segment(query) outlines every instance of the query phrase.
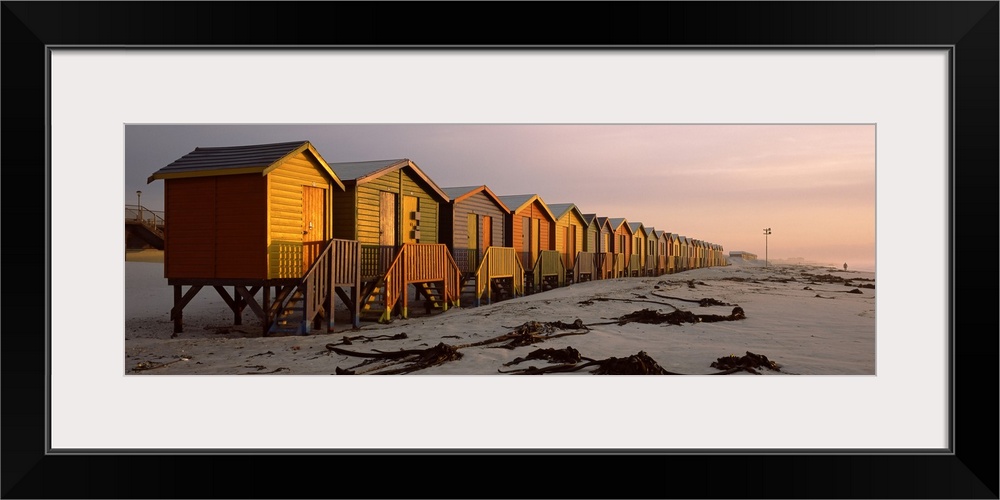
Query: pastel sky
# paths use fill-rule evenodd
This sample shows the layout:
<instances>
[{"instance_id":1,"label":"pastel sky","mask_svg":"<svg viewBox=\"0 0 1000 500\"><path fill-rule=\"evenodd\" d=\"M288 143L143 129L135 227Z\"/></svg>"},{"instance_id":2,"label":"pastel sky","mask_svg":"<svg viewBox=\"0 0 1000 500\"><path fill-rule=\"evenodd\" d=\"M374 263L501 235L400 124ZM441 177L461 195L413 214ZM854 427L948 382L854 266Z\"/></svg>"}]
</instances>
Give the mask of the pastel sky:
<instances>
[{"instance_id":1,"label":"pastel sky","mask_svg":"<svg viewBox=\"0 0 1000 500\"><path fill-rule=\"evenodd\" d=\"M739 249L765 256L764 228L771 228L766 250L770 259L803 258L808 261L841 265L846 261L852 269L875 270L875 125L447 125L431 124L349 125L129 125L125 127L124 204L134 204L139 189L144 207L155 210L163 209L163 181L146 184L147 176L197 147L229 146L300 140L310 140L328 162L410 158L440 187L486 185L498 195L536 193L547 203L574 203L584 212L624 219L724 246L726 252Z\"/></svg>"}]
</instances>

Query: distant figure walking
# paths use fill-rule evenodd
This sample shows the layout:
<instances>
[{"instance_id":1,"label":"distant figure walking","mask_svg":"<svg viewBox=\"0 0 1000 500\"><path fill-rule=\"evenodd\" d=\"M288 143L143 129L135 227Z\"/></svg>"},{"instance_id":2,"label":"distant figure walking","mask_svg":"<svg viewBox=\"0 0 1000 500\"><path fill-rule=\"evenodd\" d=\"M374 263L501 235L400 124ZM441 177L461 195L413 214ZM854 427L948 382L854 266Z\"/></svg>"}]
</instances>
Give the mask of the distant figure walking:
<instances>
[{"instance_id":1,"label":"distant figure walking","mask_svg":"<svg viewBox=\"0 0 1000 500\"><path fill-rule=\"evenodd\" d=\"M845 271L847 270L848 266L846 262L845 262L843 266Z\"/></svg>"}]
</instances>

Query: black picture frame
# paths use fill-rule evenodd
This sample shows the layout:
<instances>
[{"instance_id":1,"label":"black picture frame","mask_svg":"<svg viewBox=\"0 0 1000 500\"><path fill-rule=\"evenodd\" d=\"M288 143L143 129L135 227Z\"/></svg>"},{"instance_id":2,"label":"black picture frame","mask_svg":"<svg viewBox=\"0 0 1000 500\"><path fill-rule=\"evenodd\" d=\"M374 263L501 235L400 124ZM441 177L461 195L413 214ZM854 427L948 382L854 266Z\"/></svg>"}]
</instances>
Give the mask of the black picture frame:
<instances>
[{"instance_id":1,"label":"black picture frame","mask_svg":"<svg viewBox=\"0 0 1000 500\"><path fill-rule=\"evenodd\" d=\"M2 331L2 494L4 498L168 498L417 497L506 497L871 498L998 498L997 372L996 259L998 144L998 24L999 2L928 2L641 2L552 4L555 9L572 9L575 22L535 3L333 3L322 7L313 2L2 2L3 134L2 162L6 184L4 260L29 276L9 274ZM47 186L47 46L120 46L287 47L319 46L596 47L734 46L843 47L951 47L953 96L951 185L950 308L952 312L952 454L772 454L758 455L558 454L513 453L309 455L287 454L194 454L54 455L46 453L47 332L40 328L47 313L49 236L40 214L47 214L42 186ZM360 480L371 473L387 478L377 484ZM315 30L280 28L313 23Z\"/></svg>"}]
</instances>

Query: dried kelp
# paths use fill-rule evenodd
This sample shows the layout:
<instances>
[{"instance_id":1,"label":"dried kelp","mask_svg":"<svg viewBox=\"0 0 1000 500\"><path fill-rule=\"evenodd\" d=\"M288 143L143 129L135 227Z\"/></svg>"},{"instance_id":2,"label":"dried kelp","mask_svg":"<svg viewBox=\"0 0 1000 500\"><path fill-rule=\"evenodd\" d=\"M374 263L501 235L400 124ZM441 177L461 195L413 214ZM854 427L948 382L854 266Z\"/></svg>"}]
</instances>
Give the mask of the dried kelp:
<instances>
[{"instance_id":1,"label":"dried kelp","mask_svg":"<svg viewBox=\"0 0 1000 500\"><path fill-rule=\"evenodd\" d=\"M164 362L150 361L140 362L135 365L132 370L133 372L150 370L155 369L162 368L181 361L187 361L193 359L190 356L182 355L172 361Z\"/></svg>"},{"instance_id":2,"label":"dried kelp","mask_svg":"<svg viewBox=\"0 0 1000 500\"><path fill-rule=\"evenodd\" d=\"M727 316L719 315L697 315L689 311L679 310L673 311L669 313L661 313L655 310L645 309L621 316L618 320L618 325L622 325L633 322L647 324L661 324L666 323L674 325L679 325L683 323L694 323L728 321L732 321L745 319L745 311L738 306L733 309L731 314Z\"/></svg>"},{"instance_id":3,"label":"dried kelp","mask_svg":"<svg viewBox=\"0 0 1000 500\"><path fill-rule=\"evenodd\" d=\"M386 352L376 351L372 353L362 353L340 349L331 344L327 344L326 348L339 354L369 358L377 360L390 360L390 362L367 371L379 370L396 365L406 365L401 367L377 372L376 374L384 375L393 374L404 374L438 365L461 358L462 355L455 346L439 343L438 345L427 349L405 350ZM361 372L350 369L341 369L337 367L336 374L360 374ZM361 367L369 363L362 363Z\"/></svg>"},{"instance_id":4,"label":"dried kelp","mask_svg":"<svg viewBox=\"0 0 1000 500\"><path fill-rule=\"evenodd\" d=\"M519 357L514 360L504 364L503 366L511 366L526 361L543 359L552 362L567 364L574 364L581 361L581 354L575 349L569 346L563 349L548 348L534 350L524 357Z\"/></svg>"},{"instance_id":5,"label":"dried kelp","mask_svg":"<svg viewBox=\"0 0 1000 500\"><path fill-rule=\"evenodd\" d=\"M827 283L841 283L847 281L845 278L828 274L824 274L820 275L808 273L800 273L805 277L813 281Z\"/></svg>"},{"instance_id":6,"label":"dried kelp","mask_svg":"<svg viewBox=\"0 0 1000 500\"><path fill-rule=\"evenodd\" d=\"M723 302L713 298L692 299L688 299L652 293L653 296L666 299L682 301L685 302L698 303L700 307L719 306L734 306L737 304L731 304Z\"/></svg>"},{"instance_id":7,"label":"dried kelp","mask_svg":"<svg viewBox=\"0 0 1000 500\"><path fill-rule=\"evenodd\" d=\"M680 375L664 369L643 351L625 358L612 357L602 360L588 360L588 362L580 365L566 364L540 368L532 366L525 369L507 371L497 370L502 373L525 375L540 375L548 373L563 373L577 371L594 366L598 367L591 373L598 375Z\"/></svg>"},{"instance_id":8,"label":"dried kelp","mask_svg":"<svg viewBox=\"0 0 1000 500\"><path fill-rule=\"evenodd\" d=\"M378 340L401 340L409 338L405 332L393 335L385 335L367 336L361 335L350 337L352 336L344 336L339 343L332 345L353 345L354 341L360 341L363 343L369 343Z\"/></svg>"},{"instance_id":9,"label":"dried kelp","mask_svg":"<svg viewBox=\"0 0 1000 500\"><path fill-rule=\"evenodd\" d=\"M643 351L641 351L634 355L631 355L626 358L617 358L613 357L599 362L598 368L592 372L597 375L678 375L664 369L654 360Z\"/></svg>"},{"instance_id":10,"label":"dried kelp","mask_svg":"<svg viewBox=\"0 0 1000 500\"><path fill-rule=\"evenodd\" d=\"M581 335L589 331L579 318L571 324L560 321L550 322L528 321L507 334L473 343L455 346L442 343L432 348L412 350L384 351L374 350L368 353L345 350L337 347L339 344L327 344L326 349L335 353L350 356L368 358L364 361L347 369L335 368L336 374L358 374L374 372L378 374L405 374L462 358L460 349L468 347L505 343L497 347L511 349L569 335ZM559 333L557 331L571 328L584 330ZM406 365L399 368L390 368L399 365ZM362 367L368 367L363 371L357 369Z\"/></svg>"},{"instance_id":11,"label":"dried kelp","mask_svg":"<svg viewBox=\"0 0 1000 500\"><path fill-rule=\"evenodd\" d=\"M570 324L561 321L551 322L545 322L529 321L515 328L510 332L500 336L469 344L459 346L459 348L478 346L501 343L506 343L496 347L510 349L529 345L564 336L585 334L590 330L578 319ZM583 330L563 333L554 333L558 330L572 329Z\"/></svg>"},{"instance_id":12,"label":"dried kelp","mask_svg":"<svg viewBox=\"0 0 1000 500\"><path fill-rule=\"evenodd\" d=\"M718 358L717 361L711 363L711 367L724 371L724 373L733 373L739 371L745 371L755 374L761 374L755 369L760 368L766 368L775 371L780 371L780 365L770 360L765 356L746 351L746 355L739 357L732 355Z\"/></svg>"}]
</instances>

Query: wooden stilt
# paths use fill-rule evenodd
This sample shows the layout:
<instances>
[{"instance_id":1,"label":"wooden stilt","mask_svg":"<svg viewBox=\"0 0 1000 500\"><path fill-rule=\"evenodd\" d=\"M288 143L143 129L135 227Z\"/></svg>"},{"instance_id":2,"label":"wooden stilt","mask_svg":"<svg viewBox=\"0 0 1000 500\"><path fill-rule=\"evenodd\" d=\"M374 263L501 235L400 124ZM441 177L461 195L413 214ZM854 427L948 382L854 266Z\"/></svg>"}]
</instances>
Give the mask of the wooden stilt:
<instances>
[{"instance_id":1,"label":"wooden stilt","mask_svg":"<svg viewBox=\"0 0 1000 500\"><path fill-rule=\"evenodd\" d=\"M186 293L182 295L182 285L174 285L174 306L171 311L170 316L174 323L174 334L182 333L183 329L182 319L183 317L182 313L183 309L198 292L203 287L200 285L193 285Z\"/></svg>"},{"instance_id":2,"label":"wooden stilt","mask_svg":"<svg viewBox=\"0 0 1000 500\"><path fill-rule=\"evenodd\" d=\"M239 296L234 285L233 291L233 295L235 299L235 307L233 308L234 316L234 325L242 325L242 313L246 305L246 301Z\"/></svg>"},{"instance_id":3,"label":"wooden stilt","mask_svg":"<svg viewBox=\"0 0 1000 500\"><path fill-rule=\"evenodd\" d=\"M262 306L263 310L267 312L266 316L262 320L262 332L263 336L267 336L270 327L273 319L272 317L273 313L271 309L271 286L264 286L263 289Z\"/></svg>"},{"instance_id":4,"label":"wooden stilt","mask_svg":"<svg viewBox=\"0 0 1000 500\"><path fill-rule=\"evenodd\" d=\"M179 285L174 285L174 296L173 307L171 310L171 318L174 322L173 333L175 334L183 332L182 313L182 308L181 304L182 296L182 287Z\"/></svg>"}]
</instances>

